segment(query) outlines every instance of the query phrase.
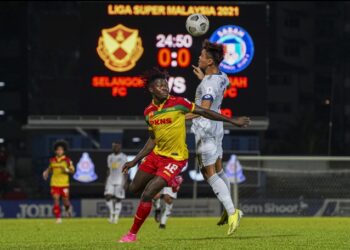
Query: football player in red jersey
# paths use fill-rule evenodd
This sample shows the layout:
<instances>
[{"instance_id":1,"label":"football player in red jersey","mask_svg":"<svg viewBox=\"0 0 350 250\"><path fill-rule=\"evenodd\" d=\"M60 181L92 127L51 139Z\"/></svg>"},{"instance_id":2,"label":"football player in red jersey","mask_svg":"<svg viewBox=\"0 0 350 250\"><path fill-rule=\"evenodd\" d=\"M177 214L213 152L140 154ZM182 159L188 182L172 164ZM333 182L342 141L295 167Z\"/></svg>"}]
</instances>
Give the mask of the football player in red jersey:
<instances>
[{"instance_id":1,"label":"football player in red jersey","mask_svg":"<svg viewBox=\"0 0 350 250\"><path fill-rule=\"evenodd\" d=\"M150 136L144 147L136 156L132 161L126 163L123 168L124 173L141 161L141 163L133 181L129 187L132 192L137 193L142 193L140 202L135 215L133 224L129 232L120 239L119 242L135 242L137 233L148 216L152 207L152 200L165 186L174 186L175 178L186 164L189 155L186 143L186 137L185 114L191 112L205 117L212 120L223 121L239 127L245 127L249 125L250 121L249 117L239 117L235 119L231 119L211 110L202 108L182 97L177 97L169 95L169 88L167 80L168 74L155 69L145 73L144 78L145 86L152 96L152 103L145 109L144 113Z\"/></svg>"},{"instance_id":2,"label":"football player in red jersey","mask_svg":"<svg viewBox=\"0 0 350 250\"><path fill-rule=\"evenodd\" d=\"M69 199L69 175L74 173L74 167L72 162L70 158L65 155L68 146L65 141L58 141L54 144L55 156L50 159L49 167L43 172L43 176L44 180L48 179L50 173L52 174L50 183L51 189L51 194L54 201L53 212L56 218L56 223L61 223L62 221L61 217L60 200L60 196L62 199L67 217L71 217L71 207Z\"/></svg>"}]
</instances>

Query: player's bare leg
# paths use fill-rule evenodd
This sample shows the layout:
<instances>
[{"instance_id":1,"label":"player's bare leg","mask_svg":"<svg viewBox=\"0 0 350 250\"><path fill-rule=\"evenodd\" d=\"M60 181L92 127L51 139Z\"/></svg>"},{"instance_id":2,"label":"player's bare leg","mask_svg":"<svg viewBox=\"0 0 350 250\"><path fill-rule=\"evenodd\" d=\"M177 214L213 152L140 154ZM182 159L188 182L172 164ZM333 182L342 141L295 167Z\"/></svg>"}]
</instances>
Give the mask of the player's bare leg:
<instances>
[{"instance_id":1,"label":"player's bare leg","mask_svg":"<svg viewBox=\"0 0 350 250\"><path fill-rule=\"evenodd\" d=\"M149 181L155 177L155 175L151 174L148 173L141 170L138 170L132 182L130 183L129 188L129 189L132 193L137 194L142 193L142 192L145 188L149 182Z\"/></svg>"},{"instance_id":2,"label":"player's bare leg","mask_svg":"<svg viewBox=\"0 0 350 250\"><path fill-rule=\"evenodd\" d=\"M223 172L222 159L220 158L218 158L215 164L215 166L216 172L219 176L225 183L227 187L231 194L231 192L230 182L228 179L224 171ZM226 209L224 209L220 219L217 224L218 225L220 226L228 223L228 215Z\"/></svg>"},{"instance_id":3,"label":"player's bare leg","mask_svg":"<svg viewBox=\"0 0 350 250\"><path fill-rule=\"evenodd\" d=\"M60 202L60 196L55 194L55 195L51 196L53 197L54 204L53 209L53 214L54 214L56 219L56 223L62 223L61 215Z\"/></svg>"},{"instance_id":4,"label":"player's bare leg","mask_svg":"<svg viewBox=\"0 0 350 250\"><path fill-rule=\"evenodd\" d=\"M167 186L167 182L161 177L157 176L154 176L148 183L143 192L141 198L141 200L137 209L137 211L134 218L134 222L129 232L118 241L121 242L135 242L136 240L136 235L144 222L150 213L152 208L152 200L154 196L158 193L166 186Z\"/></svg>"},{"instance_id":5,"label":"player's bare leg","mask_svg":"<svg viewBox=\"0 0 350 250\"><path fill-rule=\"evenodd\" d=\"M63 204L65 208L65 216L69 218L72 217L71 204L69 200L69 197L62 197Z\"/></svg>"},{"instance_id":6,"label":"player's bare leg","mask_svg":"<svg viewBox=\"0 0 350 250\"><path fill-rule=\"evenodd\" d=\"M115 214L114 210L113 197L111 194L107 194L105 195L106 203L107 207L109 211L109 217L108 221L111 223L113 223L114 219L114 212Z\"/></svg>"},{"instance_id":7,"label":"player's bare leg","mask_svg":"<svg viewBox=\"0 0 350 250\"><path fill-rule=\"evenodd\" d=\"M161 215L161 219L160 223L159 228L164 229L166 228L166 222L172 211L173 205L173 198L168 195L169 194L164 194L163 199L165 203L165 206L163 210Z\"/></svg>"}]
</instances>

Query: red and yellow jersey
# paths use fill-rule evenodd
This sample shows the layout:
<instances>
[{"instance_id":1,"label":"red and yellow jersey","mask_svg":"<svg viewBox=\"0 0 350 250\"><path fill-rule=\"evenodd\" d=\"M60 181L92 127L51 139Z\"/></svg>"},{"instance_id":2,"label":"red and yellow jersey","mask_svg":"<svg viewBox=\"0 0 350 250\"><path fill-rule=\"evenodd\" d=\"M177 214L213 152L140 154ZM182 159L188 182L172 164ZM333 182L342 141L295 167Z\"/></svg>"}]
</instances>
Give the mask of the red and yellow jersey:
<instances>
[{"instance_id":1,"label":"red and yellow jersey","mask_svg":"<svg viewBox=\"0 0 350 250\"><path fill-rule=\"evenodd\" d=\"M144 114L149 130L154 131L156 145L153 151L155 154L171 158L178 161L184 160L188 159L188 151L186 143L186 135L185 114L193 111L195 107L195 104L182 97L167 96L169 97L160 105L156 105L153 101L145 110Z\"/></svg>"},{"instance_id":2,"label":"red and yellow jersey","mask_svg":"<svg viewBox=\"0 0 350 250\"><path fill-rule=\"evenodd\" d=\"M69 178L68 167L73 166L72 162L70 158L66 156L61 156L63 157L52 157L50 160L49 167L52 173L50 185L56 187L68 187L69 185Z\"/></svg>"}]
</instances>

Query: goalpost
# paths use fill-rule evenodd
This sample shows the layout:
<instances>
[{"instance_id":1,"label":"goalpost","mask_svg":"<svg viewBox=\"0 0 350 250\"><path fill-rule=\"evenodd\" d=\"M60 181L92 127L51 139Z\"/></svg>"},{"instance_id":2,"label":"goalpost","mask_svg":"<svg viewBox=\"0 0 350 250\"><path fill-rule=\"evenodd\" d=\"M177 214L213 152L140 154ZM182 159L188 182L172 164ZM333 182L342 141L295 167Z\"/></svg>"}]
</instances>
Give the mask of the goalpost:
<instances>
[{"instance_id":1,"label":"goalpost","mask_svg":"<svg viewBox=\"0 0 350 250\"><path fill-rule=\"evenodd\" d=\"M241 200L248 200L252 201L257 200L280 199L289 200L321 200L324 202L322 208L314 215L321 215L326 209L332 209L332 215L350 215L350 157L340 156L243 156L237 156L241 163L246 180L239 184L237 180L231 185L232 193L235 206L239 205Z\"/></svg>"}]
</instances>

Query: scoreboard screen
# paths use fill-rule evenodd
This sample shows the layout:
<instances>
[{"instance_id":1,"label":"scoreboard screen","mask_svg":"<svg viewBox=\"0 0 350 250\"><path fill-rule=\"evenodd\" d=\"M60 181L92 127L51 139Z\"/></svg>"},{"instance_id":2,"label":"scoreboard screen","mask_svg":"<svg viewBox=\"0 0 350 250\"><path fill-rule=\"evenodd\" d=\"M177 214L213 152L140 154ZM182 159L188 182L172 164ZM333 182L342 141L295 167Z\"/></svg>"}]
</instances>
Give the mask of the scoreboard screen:
<instances>
[{"instance_id":1,"label":"scoreboard screen","mask_svg":"<svg viewBox=\"0 0 350 250\"><path fill-rule=\"evenodd\" d=\"M93 115L142 116L144 108L150 103L151 97L144 87L140 75L146 70L156 67L167 70L170 76L168 81L171 94L185 97L193 101L196 88L200 82L194 74L192 65L197 65L203 40L208 39L212 42L223 43L225 52L224 59L220 66L220 70L228 74L231 83L225 93L222 107L222 113L228 116L237 115L266 116L266 88L267 26L266 22L267 14L266 5L262 3L252 3L246 4L230 2L212 3L186 3L186 4L131 2L80 2L80 61L81 73L78 91L76 107L71 111L83 115ZM210 23L209 31L205 35L198 37L193 37L186 31L185 24L187 17L195 13L200 13L206 15ZM65 110L64 114L70 114L70 110Z\"/></svg>"}]
</instances>

